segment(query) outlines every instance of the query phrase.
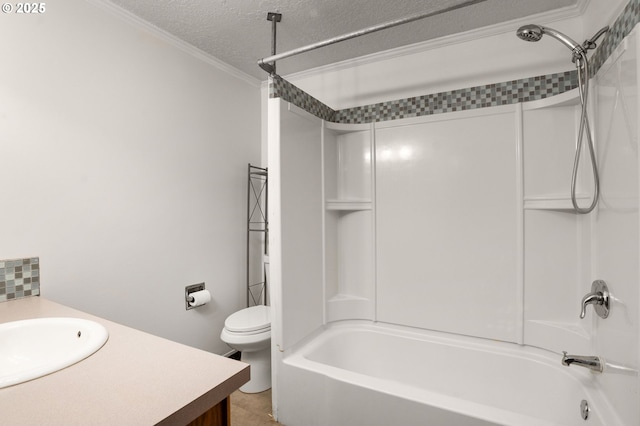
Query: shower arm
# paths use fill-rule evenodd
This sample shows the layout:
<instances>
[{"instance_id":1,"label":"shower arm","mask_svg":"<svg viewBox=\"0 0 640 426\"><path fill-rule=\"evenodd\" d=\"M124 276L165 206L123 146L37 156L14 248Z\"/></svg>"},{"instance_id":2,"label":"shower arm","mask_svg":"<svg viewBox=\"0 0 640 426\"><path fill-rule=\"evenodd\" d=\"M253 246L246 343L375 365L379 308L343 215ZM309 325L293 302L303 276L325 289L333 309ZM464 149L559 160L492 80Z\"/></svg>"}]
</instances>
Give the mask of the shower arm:
<instances>
[{"instance_id":1,"label":"shower arm","mask_svg":"<svg viewBox=\"0 0 640 426\"><path fill-rule=\"evenodd\" d=\"M583 42L582 47L586 50L591 50L596 48L597 46L596 42L598 38L599 38L603 35L608 32L609 28L609 26L604 26L606 27L601 28L592 38L588 39Z\"/></svg>"},{"instance_id":2,"label":"shower arm","mask_svg":"<svg viewBox=\"0 0 640 426\"><path fill-rule=\"evenodd\" d=\"M466 7L486 1L487 0L469 0L453 6L448 7L435 11L413 15L356 31L338 36L278 54L274 54L268 57L258 60L258 66L271 75L275 75L275 63L280 60L303 53L333 44L375 32L437 15ZM275 44L275 25L273 39Z\"/></svg>"}]
</instances>

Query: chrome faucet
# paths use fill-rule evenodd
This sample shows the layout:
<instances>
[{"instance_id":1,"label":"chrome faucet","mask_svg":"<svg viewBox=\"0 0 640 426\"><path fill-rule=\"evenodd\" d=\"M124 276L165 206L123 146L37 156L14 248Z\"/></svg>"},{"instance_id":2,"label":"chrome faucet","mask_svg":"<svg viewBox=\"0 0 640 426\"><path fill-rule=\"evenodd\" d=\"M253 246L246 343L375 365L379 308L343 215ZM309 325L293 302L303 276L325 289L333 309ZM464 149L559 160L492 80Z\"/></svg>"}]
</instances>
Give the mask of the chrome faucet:
<instances>
[{"instance_id":1,"label":"chrome faucet","mask_svg":"<svg viewBox=\"0 0 640 426\"><path fill-rule=\"evenodd\" d=\"M592 304L597 314L602 318L608 318L610 308L609 297L609 293L608 288L605 282L601 280L597 280L592 283L591 293L584 296L581 303L581 309L580 318L583 319L586 314L586 309L588 305Z\"/></svg>"},{"instance_id":2,"label":"chrome faucet","mask_svg":"<svg viewBox=\"0 0 640 426\"><path fill-rule=\"evenodd\" d=\"M574 365L587 368L595 372L603 372L603 366L600 358L596 356L588 356L572 355L568 355L566 351L563 351L562 364L566 366Z\"/></svg>"}]
</instances>

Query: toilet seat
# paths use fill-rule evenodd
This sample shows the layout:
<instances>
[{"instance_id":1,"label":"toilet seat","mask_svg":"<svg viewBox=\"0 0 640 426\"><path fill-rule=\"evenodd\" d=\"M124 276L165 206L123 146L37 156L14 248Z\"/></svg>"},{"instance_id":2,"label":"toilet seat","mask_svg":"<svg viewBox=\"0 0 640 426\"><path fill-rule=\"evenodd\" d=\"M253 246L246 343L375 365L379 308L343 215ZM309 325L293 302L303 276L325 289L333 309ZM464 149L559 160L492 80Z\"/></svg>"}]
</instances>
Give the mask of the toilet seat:
<instances>
[{"instance_id":1,"label":"toilet seat","mask_svg":"<svg viewBox=\"0 0 640 426\"><path fill-rule=\"evenodd\" d=\"M271 322L270 307L258 305L235 312L226 319L219 338L232 348L241 353L241 361L250 365L251 373L251 379L240 388L241 392L252 393L263 392L271 387Z\"/></svg>"},{"instance_id":2,"label":"toilet seat","mask_svg":"<svg viewBox=\"0 0 640 426\"><path fill-rule=\"evenodd\" d=\"M270 306L259 305L243 309L229 316L225 321L225 329L231 333L235 333L256 334L270 331L271 323Z\"/></svg>"}]
</instances>

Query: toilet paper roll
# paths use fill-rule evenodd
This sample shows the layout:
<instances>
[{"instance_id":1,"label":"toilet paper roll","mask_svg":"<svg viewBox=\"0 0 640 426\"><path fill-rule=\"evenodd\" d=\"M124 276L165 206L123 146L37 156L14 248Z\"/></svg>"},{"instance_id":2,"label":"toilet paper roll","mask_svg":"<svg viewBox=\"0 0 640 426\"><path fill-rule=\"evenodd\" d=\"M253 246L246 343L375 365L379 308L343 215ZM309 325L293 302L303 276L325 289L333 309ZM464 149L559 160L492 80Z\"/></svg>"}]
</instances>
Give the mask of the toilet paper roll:
<instances>
[{"instance_id":1,"label":"toilet paper roll","mask_svg":"<svg viewBox=\"0 0 640 426\"><path fill-rule=\"evenodd\" d=\"M190 298L189 304L191 307L195 307L203 305L211 301L211 294L207 289L195 292L189 294Z\"/></svg>"}]
</instances>

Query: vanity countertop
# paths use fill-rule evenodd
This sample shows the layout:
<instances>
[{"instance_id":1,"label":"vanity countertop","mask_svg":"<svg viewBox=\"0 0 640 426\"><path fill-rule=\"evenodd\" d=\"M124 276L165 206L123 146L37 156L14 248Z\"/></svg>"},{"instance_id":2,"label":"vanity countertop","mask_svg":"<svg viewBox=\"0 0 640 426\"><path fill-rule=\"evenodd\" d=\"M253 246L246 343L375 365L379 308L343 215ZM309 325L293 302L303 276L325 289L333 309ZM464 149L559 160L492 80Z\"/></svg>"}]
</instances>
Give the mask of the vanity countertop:
<instances>
[{"instance_id":1,"label":"vanity countertop","mask_svg":"<svg viewBox=\"0 0 640 426\"><path fill-rule=\"evenodd\" d=\"M81 362L59 371L32 381L0 389L0 423L8 425L106 425L186 425L223 400L249 380L249 368L247 364L174 342L91 315L39 297L29 297L0 303L0 323L32 318L49 317L76 317L96 321L106 327L110 337L101 349Z\"/></svg>"}]
</instances>

